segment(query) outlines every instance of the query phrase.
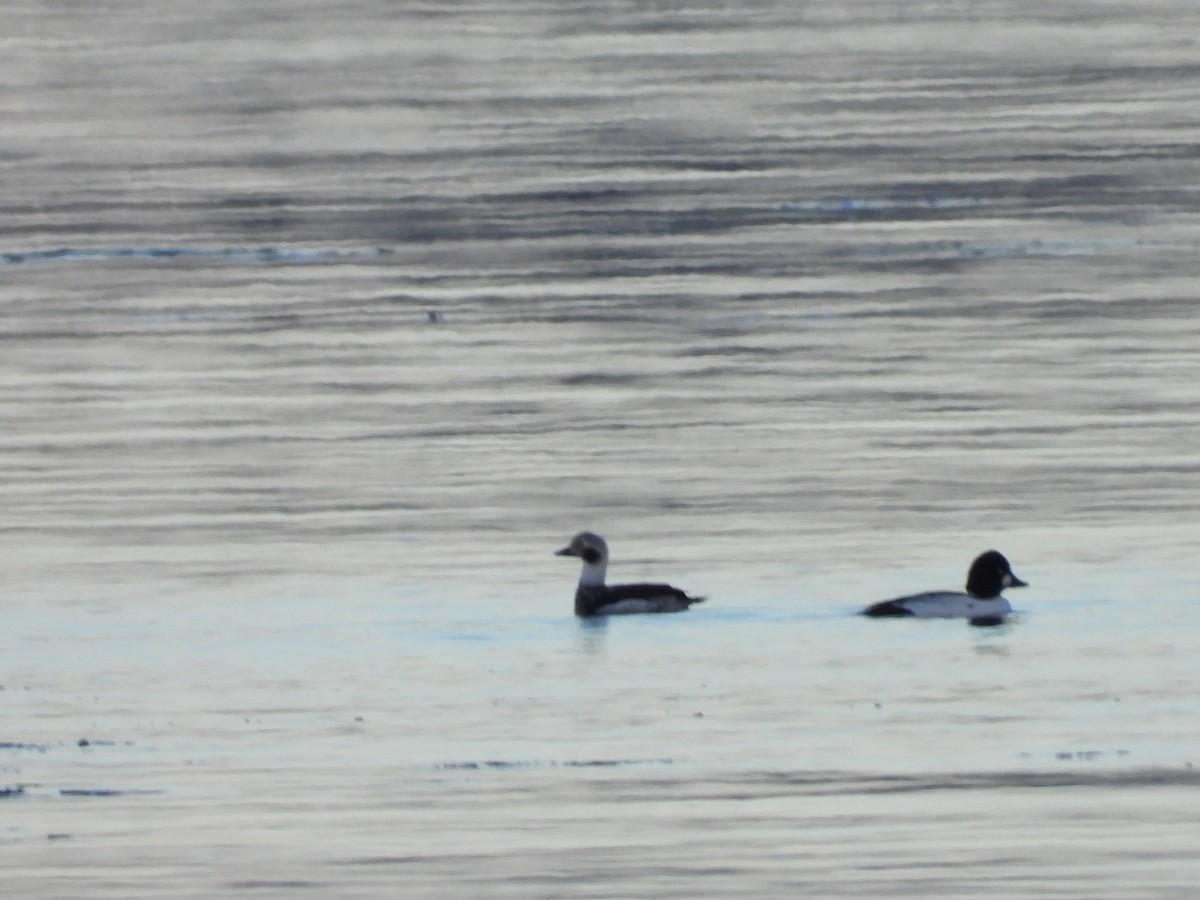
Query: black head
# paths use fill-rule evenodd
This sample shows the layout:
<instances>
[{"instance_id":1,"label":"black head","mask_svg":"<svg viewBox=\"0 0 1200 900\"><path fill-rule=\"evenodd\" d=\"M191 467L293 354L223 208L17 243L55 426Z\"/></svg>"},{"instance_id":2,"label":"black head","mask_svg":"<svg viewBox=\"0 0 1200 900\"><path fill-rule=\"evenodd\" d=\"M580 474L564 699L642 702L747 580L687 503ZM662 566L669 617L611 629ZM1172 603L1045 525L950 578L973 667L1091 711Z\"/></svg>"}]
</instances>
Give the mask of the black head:
<instances>
[{"instance_id":1,"label":"black head","mask_svg":"<svg viewBox=\"0 0 1200 900\"><path fill-rule=\"evenodd\" d=\"M994 550L989 550L977 557L970 567L966 587L967 593L979 599L991 599L999 596L1006 587L1024 587L1029 585L1014 574L1008 561L1002 554Z\"/></svg>"}]
</instances>

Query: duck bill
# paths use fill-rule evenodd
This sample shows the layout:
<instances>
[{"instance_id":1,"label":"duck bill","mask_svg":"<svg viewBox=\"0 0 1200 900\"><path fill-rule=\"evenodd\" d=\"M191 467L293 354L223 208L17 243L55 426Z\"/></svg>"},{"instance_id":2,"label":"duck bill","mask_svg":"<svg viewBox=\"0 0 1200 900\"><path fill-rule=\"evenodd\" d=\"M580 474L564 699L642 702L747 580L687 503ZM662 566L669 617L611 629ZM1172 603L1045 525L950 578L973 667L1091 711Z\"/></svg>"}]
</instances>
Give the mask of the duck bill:
<instances>
[{"instance_id":1,"label":"duck bill","mask_svg":"<svg viewBox=\"0 0 1200 900\"><path fill-rule=\"evenodd\" d=\"M577 556L578 554L574 552L570 546L568 546L555 551L554 555L561 556Z\"/></svg>"},{"instance_id":2,"label":"duck bill","mask_svg":"<svg viewBox=\"0 0 1200 900\"><path fill-rule=\"evenodd\" d=\"M1010 572L1006 577L1006 587L1017 588L1029 586L1028 583L1022 580L1013 573Z\"/></svg>"}]
</instances>

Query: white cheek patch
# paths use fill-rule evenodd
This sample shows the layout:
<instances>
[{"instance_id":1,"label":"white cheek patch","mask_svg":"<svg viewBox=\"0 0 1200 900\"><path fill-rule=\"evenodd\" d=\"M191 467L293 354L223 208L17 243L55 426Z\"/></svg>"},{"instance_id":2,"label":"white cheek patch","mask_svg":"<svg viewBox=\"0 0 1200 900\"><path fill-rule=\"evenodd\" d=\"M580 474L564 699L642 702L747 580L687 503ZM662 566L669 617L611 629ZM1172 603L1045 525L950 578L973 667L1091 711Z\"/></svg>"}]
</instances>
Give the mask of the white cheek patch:
<instances>
[{"instance_id":1,"label":"white cheek patch","mask_svg":"<svg viewBox=\"0 0 1200 900\"><path fill-rule=\"evenodd\" d=\"M1006 572L1003 577L1002 581L1003 587L1011 587L1014 583L1014 577L1011 572Z\"/></svg>"}]
</instances>

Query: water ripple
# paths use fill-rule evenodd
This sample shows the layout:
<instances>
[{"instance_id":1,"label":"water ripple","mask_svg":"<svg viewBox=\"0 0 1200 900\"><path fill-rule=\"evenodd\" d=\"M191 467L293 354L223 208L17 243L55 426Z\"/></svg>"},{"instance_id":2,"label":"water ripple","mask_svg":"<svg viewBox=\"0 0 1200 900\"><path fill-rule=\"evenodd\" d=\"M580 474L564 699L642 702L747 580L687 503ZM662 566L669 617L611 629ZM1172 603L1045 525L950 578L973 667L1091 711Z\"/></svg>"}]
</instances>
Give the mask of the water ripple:
<instances>
[{"instance_id":1,"label":"water ripple","mask_svg":"<svg viewBox=\"0 0 1200 900\"><path fill-rule=\"evenodd\" d=\"M122 259L164 260L177 259L194 259L217 260L241 263L258 262L320 263L370 259L384 255L388 250L379 247L337 248L288 247L269 246L257 247L232 246L226 247L142 247L125 247L63 248L27 251L11 251L0 253L0 262L8 264L51 262L89 262Z\"/></svg>"}]
</instances>

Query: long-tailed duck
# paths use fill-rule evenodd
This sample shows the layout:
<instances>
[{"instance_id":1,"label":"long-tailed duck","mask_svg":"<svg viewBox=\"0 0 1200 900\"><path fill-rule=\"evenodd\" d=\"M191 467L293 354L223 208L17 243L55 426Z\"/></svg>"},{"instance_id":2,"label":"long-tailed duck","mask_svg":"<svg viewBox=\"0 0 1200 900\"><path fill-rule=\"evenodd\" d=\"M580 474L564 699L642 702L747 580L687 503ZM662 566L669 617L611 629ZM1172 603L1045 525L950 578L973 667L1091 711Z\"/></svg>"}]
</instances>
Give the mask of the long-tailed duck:
<instances>
[{"instance_id":1,"label":"long-tailed duck","mask_svg":"<svg viewBox=\"0 0 1200 900\"><path fill-rule=\"evenodd\" d=\"M575 614L581 617L643 613L662 613L682 611L706 598L689 596L685 591L666 584L649 583L606 585L604 581L609 557L607 544L599 535L585 531L575 535L567 546L557 551L555 555L579 557L582 561L582 570L575 598Z\"/></svg>"}]
</instances>

